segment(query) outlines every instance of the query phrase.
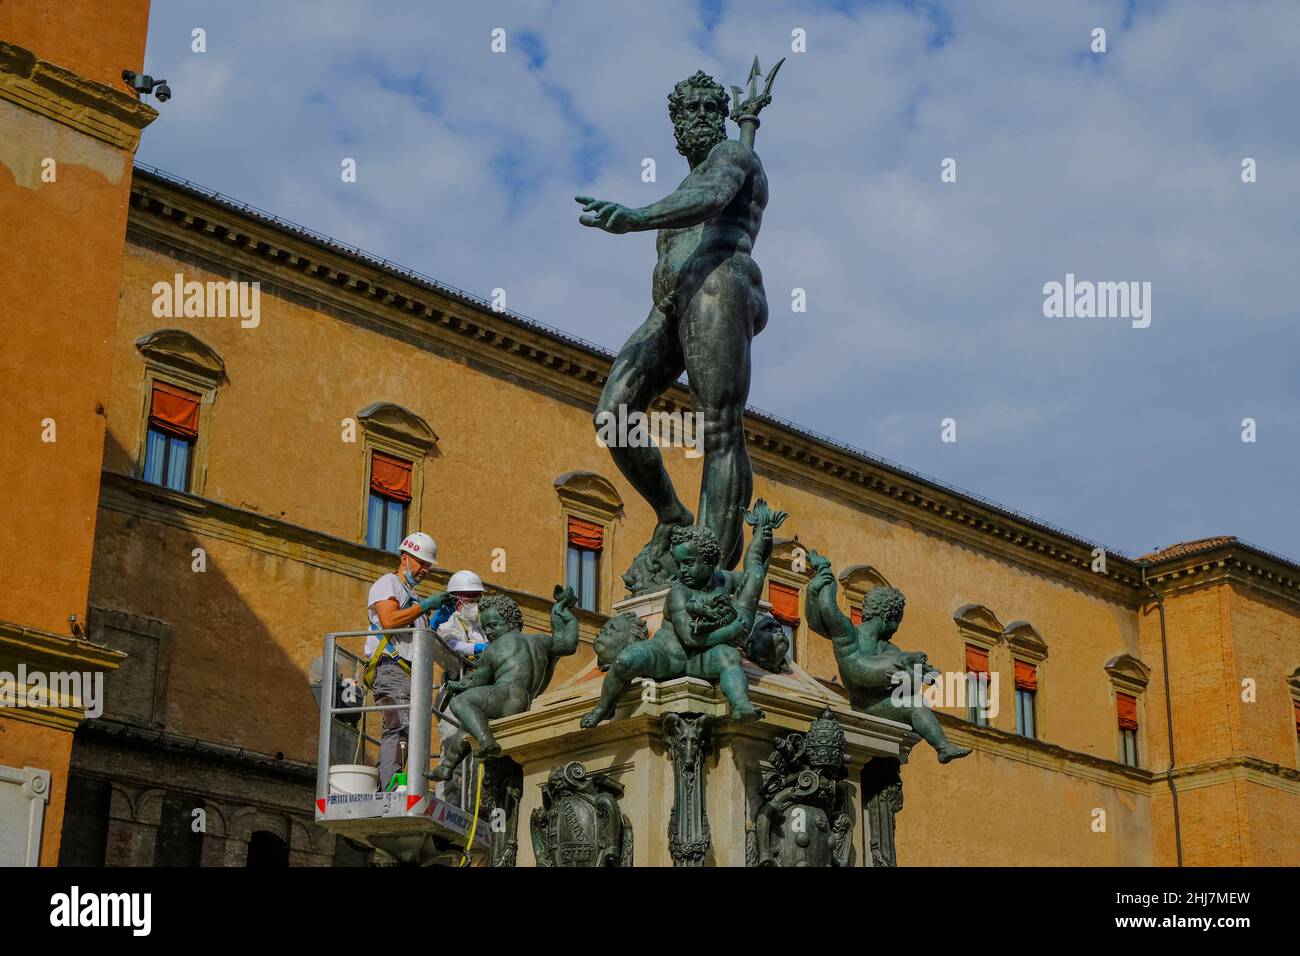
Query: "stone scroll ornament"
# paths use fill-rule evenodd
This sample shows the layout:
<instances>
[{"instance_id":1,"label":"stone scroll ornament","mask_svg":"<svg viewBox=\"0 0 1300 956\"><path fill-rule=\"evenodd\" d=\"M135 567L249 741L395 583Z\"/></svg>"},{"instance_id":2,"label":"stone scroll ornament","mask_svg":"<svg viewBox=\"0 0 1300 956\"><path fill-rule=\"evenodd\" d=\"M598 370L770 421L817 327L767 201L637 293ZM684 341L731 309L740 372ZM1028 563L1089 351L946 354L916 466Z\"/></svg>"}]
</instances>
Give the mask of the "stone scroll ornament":
<instances>
[{"instance_id":1,"label":"stone scroll ornament","mask_svg":"<svg viewBox=\"0 0 1300 956\"><path fill-rule=\"evenodd\" d=\"M573 761L551 770L547 783L542 788L542 806L533 810L530 820L531 839L538 867L631 867L633 863L633 833L630 821L620 810L618 801L624 794L623 787L602 774L589 775L581 762Z\"/></svg>"},{"instance_id":2,"label":"stone scroll ornament","mask_svg":"<svg viewBox=\"0 0 1300 956\"><path fill-rule=\"evenodd\" d=\"M793 733L777 738L760 783L761 804L746 837L746 861L748 866L797 867L845 867L850 865L854 813L851 789L846 782L846 735L829 707L811 723L806 733Z\"/></svg>"},{"instance_id":3,"label":"stone scroll ornament","mask_svg":"<svg viewBox=\"0 0 1300 956\"><path fill-rule=\"evenodd\" d=\"M645 320L624 345L612 367L594 417L598 440L608 447L617 467L655 512L658 526L623 578L630 592L639 595L667 587L675 576L672 531L697 524L717 539L722 569L734 568L742 551L742 517L752 494L752 469L746 446L743 420L751 373L751 340L768 322L768 309L760 271L751 255L768 199L768 181L754 146L759 111L771 103L771 88L781 63L763 77L756 57L750 73L747 98L736 87L734 108L724 88L701 70L675 85L667 100L678 148L691 170L671 195L642 208L584 196L574 197L584 206L578 222L614 234L657 230L657 257L652 280L653 303ZM678 496L656 444L682 444L670 434L652 442L644 424L646 410L686 372L693 411L687 412L702 428L703 472L696 516ZM728 111L741 132L737 140L727 138ZM679 410L677 432L684 439Z\"/></svg>"},{"instance_id":4,"label":"stone scroll ornament","mask_svg":"<svg viewBox=\"0 0 1300 956\"><path fill-rule=\"evenodd\" d=\"M711 718L707 715L668 713L663 720L664 736L674 768L674 799L668 828L669 850L675 867L701 867L711 845L711 835L705 807L704 788L704 768L710 745Z\"/></svg>"}]
</instances>

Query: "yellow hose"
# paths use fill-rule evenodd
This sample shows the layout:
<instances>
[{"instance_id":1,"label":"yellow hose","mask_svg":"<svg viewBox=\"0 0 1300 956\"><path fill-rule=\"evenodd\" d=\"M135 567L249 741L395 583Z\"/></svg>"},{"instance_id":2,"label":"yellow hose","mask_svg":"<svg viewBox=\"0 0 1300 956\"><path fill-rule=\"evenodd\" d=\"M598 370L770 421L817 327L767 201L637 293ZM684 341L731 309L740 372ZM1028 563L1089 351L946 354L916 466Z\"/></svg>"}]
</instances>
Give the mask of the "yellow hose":
<instances>
[{"instance_id":1,"label":"yellow hose","mask_svg":"<svg viewBox=\"0 0 1300 956\"><path fill-rule=\"evenodd\" d=\"M469 832L461 866L468 866L470 862L470 853L473 845L480 813L484 767L480 760L478 768L475 804L471 828Z\"/></svg>"}]
</instances>

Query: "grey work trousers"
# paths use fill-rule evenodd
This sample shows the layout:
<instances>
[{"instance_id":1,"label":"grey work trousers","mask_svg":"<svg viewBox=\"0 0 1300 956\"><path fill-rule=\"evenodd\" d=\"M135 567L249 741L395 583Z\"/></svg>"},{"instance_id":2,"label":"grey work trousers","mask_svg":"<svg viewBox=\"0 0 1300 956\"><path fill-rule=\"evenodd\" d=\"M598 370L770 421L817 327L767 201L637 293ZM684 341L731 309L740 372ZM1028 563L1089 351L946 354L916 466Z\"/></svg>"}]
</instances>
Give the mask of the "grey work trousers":
<instances>
[{"instance_id":1,"label":"grey work trousers","mask_svg":"<svg viewBox=\"0 0 1300 956\"><path fill-rule=\"evenodd\" d=\"M440 752L440 762L450 750L457 746L462 738L461 731L450 721L439 719L438 724ZM436 784L434 794L439 799L446 799L453 794L456 798L450 801L459 804L460 781L464 763L457 769L451 781L441 781ZM435 709L436 714L440 719L443 713L450 713L450 703L452 695L443 692L441 702L442 706ZM445 672L444 676L447 681L459 679L459 672Z\"/></svg>"},{"instance_id":2,"label":"grey work trousers","mask_svg":"<svg viewBox=\"0 0 1300 956\"><path fill-rule=\"evenodd\" d=\"M407 710L382 712L382 728L378 764L379 788L383 791L394 773L404 770L399 761L399 744L407 739L409 723L410 675L397 663L384 659L377 665L373 688L376 705L402 704L408 706Z\"/></svg>"}]
</instances>

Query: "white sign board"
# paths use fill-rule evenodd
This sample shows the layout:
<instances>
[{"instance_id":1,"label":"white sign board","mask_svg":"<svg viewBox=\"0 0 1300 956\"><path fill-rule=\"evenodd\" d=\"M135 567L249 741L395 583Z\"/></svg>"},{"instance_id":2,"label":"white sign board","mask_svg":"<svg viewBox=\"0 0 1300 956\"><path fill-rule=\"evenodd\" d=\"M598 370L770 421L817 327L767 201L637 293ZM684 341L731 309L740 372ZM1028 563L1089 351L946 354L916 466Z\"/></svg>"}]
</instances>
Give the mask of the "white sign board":
<instances>
[{"instance_id":1,"label":"white sign board","mask_svg":"<svg viewBox=\"0 0 1300 956\"><path fill-rule=\"evenodd\" d=\"M0 766L0 866L9 867L37 866L39 862L45 806L49 799L50 771L29 767L17 768Z\"/></svg>"}]
</instances>

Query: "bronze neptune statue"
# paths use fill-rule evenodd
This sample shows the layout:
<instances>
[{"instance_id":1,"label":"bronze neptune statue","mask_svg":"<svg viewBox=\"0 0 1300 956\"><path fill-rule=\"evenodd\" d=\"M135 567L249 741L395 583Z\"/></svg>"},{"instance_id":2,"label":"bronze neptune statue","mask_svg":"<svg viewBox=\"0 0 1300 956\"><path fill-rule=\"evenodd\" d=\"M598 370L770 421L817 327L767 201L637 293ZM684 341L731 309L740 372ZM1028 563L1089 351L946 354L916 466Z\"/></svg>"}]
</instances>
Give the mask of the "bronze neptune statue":
<instances>
[{"instance_id":1,"label":"bronze neptune statue","mask_svg":"<svg viewBox=\"0 0 1300 956\"><path fill-rule=\"evenodd\" d=\"M755 59L748 98L742 102L737 88L732 116L741 129L740 140L727 139L728 95L714 79L700 71L677 84L667 99L679 150L686 158L691 171L670 196L641 209L579 195L581 224L614 233L658 230L650 312L616 357L595 414L597 429L620 413L643 412L686 371L695 412L701 414L704 460L697 519L719 542L722 569L734 568L742 548L741 519L752 495L752 472L744 438L743 418L751 378L751 342L769 318L761 274L751 255L768 198L768 181L753 145L759 110L770 102L771 85L780 63L768 75L763 93L757 92L758 64ZM678 497L657 448L648 441L609 446L617 467L656 512L657 528L623 580L638 595L667 586L674 574L669 552L672 529L691 526L697 520Z\"/></svg>"}]
</instances>

